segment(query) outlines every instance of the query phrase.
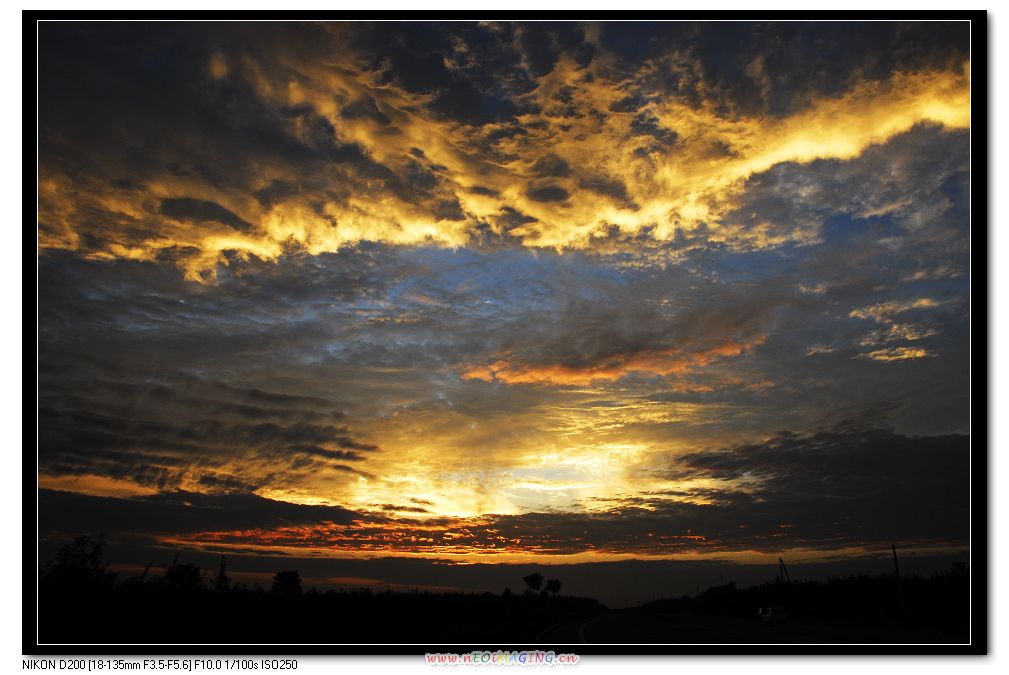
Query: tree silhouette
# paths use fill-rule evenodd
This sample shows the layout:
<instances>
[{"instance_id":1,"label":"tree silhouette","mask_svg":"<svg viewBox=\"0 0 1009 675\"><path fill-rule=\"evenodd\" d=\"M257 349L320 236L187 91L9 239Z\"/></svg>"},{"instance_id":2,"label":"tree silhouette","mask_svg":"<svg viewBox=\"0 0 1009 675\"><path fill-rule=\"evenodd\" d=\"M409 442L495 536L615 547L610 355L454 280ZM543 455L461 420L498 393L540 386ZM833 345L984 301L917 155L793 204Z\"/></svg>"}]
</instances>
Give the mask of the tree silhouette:
<instances>
[{"instance_id":1,"label":"tree silhouette","mask_svg":"<svg viewBox=\"0 0 1009 675\"><path fill-rule=\"evenodd\" d=\"M85 536L78 537L58 551L55 562L47 562L40 571L40 581L49 587L76 591L109 589L116 582L117 574L107 570L108 564L104 560L105 540L100 534L95 540Z\"/></svg>"},{"instance_id":2,"label":"tree silhouette","mask_svg":"<svg viewBox=\"0 0 1009 675\"><path fill-rule=\"evenodd\" d=\"M222 554L220 559L219 568L215 584L215 589L219 592L225 592L229 590L230 586L230 580L226 573L226 560L224 555Z\"/></svg>"},{"instance_id":3,"label":"tree silhouette","mask_svg":"<svg viewBox=\"0 0 1009 675\"><path fill-rule=\"evenodd\" d=\"M166 570L164 578L166 585L173 590L177 591L188 592L200 590L202 586L201 570L199 566L188 563L179 564L177 561L177 554L171 566Z\"/></svg>"},{"instance_id":4,"label":"tree silhouette","mask_svg":"<svg viewBox=\"0 0 1009 675\"><path fill-rule=\"evenodd\" d=\"M278 572L274 577L271 593L281 595L300 595L302 591L300 573L296 570Z\"/></svg>"},{"instance_id":5,"label":"tree silhouette","mask_svg":"<svg viewBox=\"0 0 1009 675\"><path fill-rule=\"evenodd\" d=\"M273 644L277 642L326 642L335 634L350 642L435 642L450 636L461 643L486 642L505 633L520 643L532 641L554 626L581 622L607 609L593 599L561 596L562 581L534 573L522 578L525 593L504 589L500 596L454 591L375 592L371 587L301 592L304 581L297 570L277 572L271 588L249 587L228 578L227 566L235 561L220 557L218 570L207 570L175 560L152 579L149 571L132 578L110 574L103 559L103 540L81 537L69 544L40 569L39 635L54 643L99 643L111 634L136 643L155 635L174 643L201 642L213 634L223 641ZM969 622L969 567L962 564L928 578L912 576L904 578L907 609L914 621L893 625L873 620L878 615L892 618L892 573L794 582L787 604L782 601L781 587L774 581L744 589L729 581L681 598L666 598L645 604L647 611L735 617L752 616L757 607L785 607L793 620L814 622L826 631L833 625L855 628L877 638L907 638L920 626L922 643L966 633ZM762 631L760 621L739 623L740 637L747 637L749 628ZM458 616L481 616L481 621L460 621ZM636 634L619 632L609 638L625 639ZM213 592L226 584L227 593Z\"/></svg>"},{"instance_id":6,"label":"tree silhouette","mask_svg":"<svg viewBox=\"0 0 1009 675\"><path fill-rule=\"evenodd\" d=\"M523 580L530 590L532 592L538 592L542 587L544 580L543 574L538 573L533 573L523 577Z\"/></svg>"}]
</instances>

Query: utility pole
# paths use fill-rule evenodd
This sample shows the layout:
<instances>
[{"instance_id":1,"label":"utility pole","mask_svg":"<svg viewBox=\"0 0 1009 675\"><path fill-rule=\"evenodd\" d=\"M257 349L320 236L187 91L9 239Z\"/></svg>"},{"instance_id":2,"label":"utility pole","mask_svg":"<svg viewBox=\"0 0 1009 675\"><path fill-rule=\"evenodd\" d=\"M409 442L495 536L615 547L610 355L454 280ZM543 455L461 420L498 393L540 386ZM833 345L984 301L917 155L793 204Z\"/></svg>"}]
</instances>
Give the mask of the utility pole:
<instances>
[{"instance_id":1,"label":"utility pole","mask_svg":"<svg viewBox=\"0 0 1009 675\"><path fill-rule=\"evenodd\" d=\"M779 556L779 577L781 577L790 584L790 577L783 559Z\"/></svg>"},{"instance_id":2,"label":"utility pole","mask_svg":"<svg viewBox=\"0 0 1009 675\"><path fill-rule=\"evenodd\" d=\"M899 569L898 560L895 544L892 544L892 553L895 571L895 576L897 585L897 589L900 606L901 618L905 617L906 613Z\"/></svg>"}]
</instances>

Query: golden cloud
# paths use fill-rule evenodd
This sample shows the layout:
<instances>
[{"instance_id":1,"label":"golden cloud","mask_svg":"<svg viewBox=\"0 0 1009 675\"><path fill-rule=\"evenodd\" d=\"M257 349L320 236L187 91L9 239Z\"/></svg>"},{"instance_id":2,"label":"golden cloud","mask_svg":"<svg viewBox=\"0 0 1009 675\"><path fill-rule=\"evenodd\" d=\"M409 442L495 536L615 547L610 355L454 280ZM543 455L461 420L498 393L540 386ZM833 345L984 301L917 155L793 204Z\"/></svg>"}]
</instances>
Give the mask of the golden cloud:
<instances>
[{"instance_id":1,"label":"golden cloud","mask_svg":"<svg viewBox=\"0 0 1009 675\"><path fill-rule=\"evenodd\" d=\"M728 218L749 177L781 163L854 158L871 146L926 122L957 130L970 126L969 63L959 69L898 72L885 81L862 82L837 97L820 97L787 117L748 116L723 109L714 95L698 103L681 100L649 84L657 74L685 67L675 56L649 61L622 80L613 80L611 63L603 56L583 67L564 55L530 92L515 97L525 113L507 122L478 125L443 118L431 110L432 96L404 91L345 53L326 61L279 60L266 65L251 57L225 59L216 53L198 74L211 86L229 78L245 82L264 104L278 110L308 110L327 122L334 144L360 149L362 158L395 177L423 175L427 187L420 193L397 191L372 176L358 173L337 162L309 181L298 164L263 155L249 184L229 185L184 173L166 171L130 186L112 185L96 174L72 173L43 157L39 187L40 249L73 249L95 258L156 260L170 253L194 280L209 278L225 250L271 260L294 247L316 255L365 241L461 247L487 230L530 247L593 249L615 234L667 241L681 234L745 250L815 240L815 232L733 222ZM211 205L230 216L196 222L164 212L164 200L193 200ZM673 373L682 366L657 353L652 364L619 363L602 367L594 376L611 377L636 367ZM585 381L586 375L556 370L546 373L504 368L498 378ZM286 134L299 142L311 144L313 131L301 115L288 120ZM276 183L299 188L267 203L255 196ZM629 90L641 92L643 102L631 112L614 112ZM342 197L310 188L341 186Z\"/></svg>"},{"instance_id":2,"label":"golden cloud","mask_svg":"<svg viewBox=\"0 0 1009 675\"><path fill-rule=\"evenodd\" d=\"M872 319L881 323L886 323L895 315L918 309L930 309L938 307L943 303L930 298L921 298L907 301L888 301L853 310L848 315L853 318Z\"/></svg>"},{"instance_id":3,"label":"golden cloud","mask_svg":"<svg viewBox=\"0 0 1009 675\"><path fill-rule=\"evenodd\" d=\"M860 354L858 358L866 358L871 360L887 362L918 359L928 357L934 354L922 348L900 347L871 351L865 354Z\"/></svg>"}]
</instances>

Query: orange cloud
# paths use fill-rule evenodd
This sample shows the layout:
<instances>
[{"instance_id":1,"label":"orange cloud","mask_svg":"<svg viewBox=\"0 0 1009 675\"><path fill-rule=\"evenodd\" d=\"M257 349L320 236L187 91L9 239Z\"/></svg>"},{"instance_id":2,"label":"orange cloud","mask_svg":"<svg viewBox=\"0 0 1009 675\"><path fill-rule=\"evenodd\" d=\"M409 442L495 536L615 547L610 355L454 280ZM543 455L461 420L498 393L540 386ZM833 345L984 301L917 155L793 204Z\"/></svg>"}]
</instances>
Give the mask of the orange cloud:
<instances>
[{"instance_id":1,"label":"orange cloud","mask_svg":"<svg viewBox=\"0 0 1009 675\"><path fill-rule=\"evenodd\" d=\"M290 548L300 555L353 555L385 553L406 556L414 555L493 556L507 559L517 555L560 555L565 557L588 553L645 554L694 553L707 547L716 550L725 549L720 543L690 532L654 534L635 533L619 537L621 542L592 542L578 536L568 536L544 529L519 530L518 526L511 526L506 530L499 529L495 516L486 518L456 519L448 524L416 522L406 523L355 523L347 526L330 523L308 526L300 525L263 529L200 532L189 535L165 537L162 543L175 546L224 548L238 546L246 549L282 550Z\"/></svg>"},{"instance_id":2,"label":"orange cloud","mask_svg":"<svg viewBox=\"0 0 1009 675\"><path fill-rule=\"evenodd\" d=\"M692 352L678 348L662 350L649 350L628 354L614 355L598 363L582 366L568 366L559 364L537 365L526 365L510 361L506 358L499 359L490 364L464 367L460 376L466 379L503 382L509 384L535 384L565 386L585 386L597 381L615 381L632 373L640 373L648 375L684 375L719 358L737 356L763 342L765 338L761 337L748 342L729 340L714 347ZM687 390L701 392L712 390L708 385L683 383Z\"/></svg>"}]
</instances>

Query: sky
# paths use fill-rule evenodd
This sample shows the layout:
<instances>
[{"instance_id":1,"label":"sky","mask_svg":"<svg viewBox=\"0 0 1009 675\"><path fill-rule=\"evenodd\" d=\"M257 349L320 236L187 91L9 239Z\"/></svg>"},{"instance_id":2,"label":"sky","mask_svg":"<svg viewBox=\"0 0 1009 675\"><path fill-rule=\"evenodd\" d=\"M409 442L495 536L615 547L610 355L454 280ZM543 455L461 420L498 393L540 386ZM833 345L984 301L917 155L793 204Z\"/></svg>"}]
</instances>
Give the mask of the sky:
<instances>
[{"instance_id":1,"label":"sky","mask_svg":"<svg viewBox=\"0 0 1009 675\"><path fill-rule=\"evenodd\" d=\"M39 30L38 320L40 545L45 552L79 534L104 533L124 569L185 554L210 566L220 553L250 575L299 566L321 585L368 584L499 587L514 569L565 564L569 579L668 578L692 569L763 569L779 558L825 563L877 555L894 543L943 560L966 549L969 535L970 56L968 23L197 23L41 23Z\"/></svg>"}]
</instances>

